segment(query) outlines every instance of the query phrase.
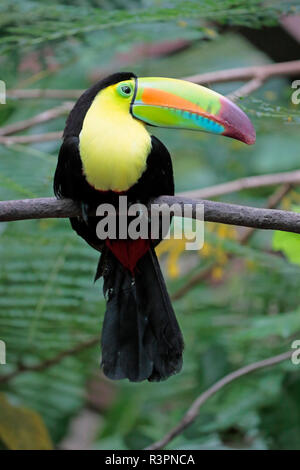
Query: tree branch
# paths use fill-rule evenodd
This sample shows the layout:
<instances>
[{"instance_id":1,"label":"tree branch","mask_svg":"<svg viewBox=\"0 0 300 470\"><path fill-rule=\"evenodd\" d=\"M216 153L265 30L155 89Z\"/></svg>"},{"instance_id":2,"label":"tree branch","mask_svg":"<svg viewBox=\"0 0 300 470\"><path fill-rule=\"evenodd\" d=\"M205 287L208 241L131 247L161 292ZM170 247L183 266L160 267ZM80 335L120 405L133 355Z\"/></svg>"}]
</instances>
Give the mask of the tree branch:
<instances>
[{"instance_id":1,"label":"tree branch","mask_svg":"<svg viewBox=\"0 0 300 470\"><path fill-rule=\"evenodd\" d=\"M156 450L163 449L167 444L184 431L187 427L191 425L198 416L200 408L207 400L218 392L222 388L240 377L257 370L277 364L288 359L292 356L293 351L289 351L267 359L256 362L241 368L227 375L217 382L198 397L192 404L177 426L175 427L160 440L148 446L145 450Z\"/></svg>"},{"instance_id":2,"label":"tree branch","mask_svg":"<svg viewBox=\"0 0 300 470\"><path fill-rule=\"evenodd\" d=\"M175 203L180 205L184 210L184 204L188 204L193 207L191 218L197 218L196 210L197 204L204 204L204 217L206 221L264 229L277 230L300 233L300 214L291 211L275 210L251 207L205 200L194 200L186 197L170 196L162 196L150 202L153 204L171 206ZM80 207L76 203L71 200L57 200L54 198L38 198L32 199L5 201L0 202L0 222L31 219L75 217L81 215Z\"/></svg>"},{"instance_id":3,"label":"tree branch","mask_svg":"<svg viewBox=\"0 0 300 470\"><path fill-rule=\"evenodd\" d=\"M259 66L231 69L185 77L184 79L199 84L205 84L234 81L249 80L247 83L227 96L234 101L237 99L248 95L262 86L265 80L273 76L287 76L293 73L300 73L300 61L292 61L275 64L268 64ZM38 135L5 137L6 135L14 133L32 126L39 122L43 122L61 115L61 110L54 108L54 110L49 110L23 122L10 125L0 129L0 144L7 145L15 143L24 144L58 140L63 136L61 132L55 132ZM83 90L43 90L39 89L33 90L7 90L7 96L11 98L40 98L77 99L83 92ZM68 110L72 108L72 103L68 103ZM54 117L51 116L54 111ZM50 118L47 114L50 113Z\"/></svg>"},{"instance_id":4,"label":"tree branch","mask_svg":"<svg viewBox=\"0 0 300 470\"><path fill-rule=\"evenodd\" d=\"M50 109L38 114L31 118L1 127L0 130L0 136L7 136L21 131L29 128L36 125L55 119L60 116L66 114L70 111L75 104L71 102L66 102L59 106Z\"/></svg>"},{"instance_id":5,"label":"tree branch","mask_svg":"<svg viewBox=\"0 0 300 470\"><path fill-rule=\"evenodd\" d=\"M243 190L282 184L300 184L300 169L295 171L285 172L270 174L248 177L242 178L201 189L179 193L178 196L181 196L195 198L211 198Z\"/></svg>"},{"instance_id":6,"label":"tree branch","mask_svg":"<svg viewBox=\"0 0 300 470\"><path fill-rule=\"evenodd\" d=\"M264 81L273 76L288 76L295 73L300 73L300 60L296 60L294 61L284 62L272 64L263 64L265 65L230 69L206 73L185 77L185 80L191 81L199 84L220 83L236 81L246 81L251 80L254 78L259 78Z\"/></svg>"},{"instance_id":7,"label":"tree branch","mask_svg":"<svg viewBox=\"0 0 300 470\"><path fill-rule=\"evenodd\" d=\"M286 183L277 188L277 189L268 199L266 207L268 209L275 209L280 203L283 199L291 190L293 186L288 183ZM240 234L239 235L238 240L241 245L243 245L247 244L247 243L254 233L256 229L252 227L251 228L247 227L243 229L242 229Z\"/></svg>"},{"instance_id":8,"label":"tree branch","mask_svg":"<svg viewBox=\"0 0 300 470\"><path fill-rule=\"evenodd\" d=\"M15 144L22 144L35 143L53 141L60 140L62 137L62 131L57 131L59 132L52 132L40 134L27 135L13 136L0 136L0 144L8 145Z\"/></svg>"},{"instance_id":9,"label":"tree branch","mask_svg":"<svg viewBox=\"0 0 300 470\"><path fill-rule=\"evenodd\" d=\"M181 298L185 295L194 287L199 284L210 276L213 270L217 265L216 261L205 268L195 274L187 280L185 284L184 284L180 287L173 293L170 295L172 301L175 301Z\"/></svg>"},{"instance_id":10,"label":"tree branch","mask_svg":"<svg viewBox=\"0 0 300 470\"><path fill-rule=\"evenodd\" d=\"M204 280L208 278L212 273L214 268L218 267L218 262L214 262L206 268L195 274L187 280L187 282L174 292L171 296L171 300L177 300L182 297L194 287ZM276 208L283 198L288 194L292 187L293 186L287 183L282 185L272 194L268 200L266 208L271 209ZM245 245L253 235L256 229L252 227L245 227L239 235L238 240L241 245ZM229 255L229 259L231 259L235 256Z\"/></svg>"},{"instance_id":11,"label":"tree branch","mask_svg":"<svg viewBox=\"0 0 300 470\"><path fill-rule=\"evenodd\" d=\"M6 94L7 98L16 99L48 99L69 100L75 100L79 98L84 91L83 89L71 89L73 90L65 89L17 89L13 90L7 90Z\"/></svg>"},{"instance_id":12,"label":"tree branch","mask_svg":"<svg viewBox=\"0 0 300 470\"><path fill-rule=\"evenodd\" d=\"M254 78L258 78L263 81L264 81L273 76L288 76L291 74L300 73L300 60L292 61L273 64L267 64L256 66L230 69L194 75L186 77L183 79L200 84L206 84L227 82L252 80ZM38 98L57 99L77 99L82 94L84 90L54 90L49 89L45 90L41 89L29 89L25 90L19 89L7 90L7 97L15 99L34 99Z\"/></svg>"},{"instance_id":13,"label":"tree branch","mask_svg":"<svg viewBox=\"0 0 300 470\"><path fill-rule=\"evenodd\" d=\"M62 361L65 357L77 354L83 350L93 346L100 342L99 336L96 336L69 349L63 351L57 354L56 356L34 365L28 365L21 363L16 370L10 373L0 376L0 384L5 383L13 379L17 376L23 373L28 372L36 372L44 370L57 364Z\"/></svg>"},{"instance_id":14,"label":"tree branch","mask_svg":"<svg viewBox=\"0 0 300 470\"><path fill-rule=\"evenodd\" d=\"M233 92L227 95L227 97L233 101L234 101L240 98L245 97L249 95L258 89L263 85L264 81L263 79L257 77L252 79L242 86Z\"/></svg>"}]
</instances>

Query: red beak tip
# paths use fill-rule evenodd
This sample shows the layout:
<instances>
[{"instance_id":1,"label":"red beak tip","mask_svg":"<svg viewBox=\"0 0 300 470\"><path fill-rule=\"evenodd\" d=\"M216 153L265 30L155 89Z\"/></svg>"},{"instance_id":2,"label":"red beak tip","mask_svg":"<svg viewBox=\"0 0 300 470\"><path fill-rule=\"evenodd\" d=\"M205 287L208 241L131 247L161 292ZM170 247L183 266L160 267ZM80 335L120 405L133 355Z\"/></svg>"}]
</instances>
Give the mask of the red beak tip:
<instances>
[{"instance_id":1,"label":"red beak tip","mask_svg":"<svg viewBox=\"0 0 300 470\"><path fill-rule=\"evenodd\" d=\"M223 134L223 135L233 139L238 140L248 145L253 145L256 141L256 135L254 127L250 130L244 131L244 132L239 129L234 129L226 130Z\"/></svg>"},{"instance_id":2,"label":"red beak tip","mask_svg":"<svg viewBox=\"0 0 300 470\"><path fill-rule=\"evenodd\" d=\"M253 145L256 140L256 133L252 123L247 115L234 103L222 97L221 101L222 107L219 116L221 118L221 122L224 126L225 130L223 134L234 139L239 140L249 145Z\"/></svg>"},{"instance_id":3,"label":"red beak tip","mask_svg":"<svg viewBox=\"0 0 300 470\"><path fill-rule=\"evenodd\" d=\"M255 144L256 140L256 135L255 130L253 130L254 132L250 134L244 136L244 142L249 145L251 145Z\"/></svg>"}]
</instances>

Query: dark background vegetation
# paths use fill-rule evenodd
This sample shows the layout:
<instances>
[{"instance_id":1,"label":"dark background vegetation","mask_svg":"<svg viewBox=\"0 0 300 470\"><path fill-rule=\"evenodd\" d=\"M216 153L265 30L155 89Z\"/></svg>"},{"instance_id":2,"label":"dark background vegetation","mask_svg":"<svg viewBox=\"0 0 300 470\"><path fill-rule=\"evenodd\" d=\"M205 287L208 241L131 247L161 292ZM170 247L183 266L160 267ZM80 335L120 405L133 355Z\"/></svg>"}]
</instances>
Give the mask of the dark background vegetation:
<instances>
[{"instance_id":1,"label":"dark background vegetation","mask_svg":"<svg viewBox=\"0 0 300 470\"><path fill-rule=\"evenodd\" d=\"M185 254L180 243L165 242L161 257L170 293L174 293L194 275L213 265L211 272L173 304L185 338L184 368L180 374L162 383L111 383L99 372L100 348L97 344L65 357L55 365L36 372L21 373L1 384L0 407L0 440L4 448L50 448L140 449L160 438L177 423L196 396L226 374L246 364L289 350L294 339L300 338L299 241L297 235L275 235L275 252L273 232L257 231L246 246L240 246L235 229L206 223L206 246L200 253ZM118 70L133 70L137 75L180 77L205 72L299 58L300 43L282 27L282 14L297 15L300 2L244 1L165 1L106 0L34 2L2 0L0 7L0 79L5 81L8 89L83 89L102 76ZM0 337L7 345L7 365L0 367L2 376L14 371L22 364L34 365L100 335L105 306L100 283L92 284L98 255L71 231L68 220L35 220L1 224L0 231ZM246 176L298 169L300 160L299 108L291 104L291 77L275 77L239 103L252 119L257 131L257 144L251 147L230 140L197 133L157 129L154 133L167 145L173 158L177 191L196 189ZM300 367L287 362L239 379L222 390L204 405L197 420L168 447L180 449L300 449ZM4 200L52 196L52 182L60 141L29 144L0 145L0 199ZM0 126L28 118L68 100L41 99L27 100L8 99L6 105L0 105ZM219 200L264 208L276 188L268 187L222 196ZM36 134L62 130L66 116L57 119L34 127L21 134ZM300 204L300 192L294 187L281 202L281 208L297 209ZM241 82L213 85L217 91L226 94L236 89ZM282 252L282 245L290 247L289 253Z\"/></svg>"}]
</instances>

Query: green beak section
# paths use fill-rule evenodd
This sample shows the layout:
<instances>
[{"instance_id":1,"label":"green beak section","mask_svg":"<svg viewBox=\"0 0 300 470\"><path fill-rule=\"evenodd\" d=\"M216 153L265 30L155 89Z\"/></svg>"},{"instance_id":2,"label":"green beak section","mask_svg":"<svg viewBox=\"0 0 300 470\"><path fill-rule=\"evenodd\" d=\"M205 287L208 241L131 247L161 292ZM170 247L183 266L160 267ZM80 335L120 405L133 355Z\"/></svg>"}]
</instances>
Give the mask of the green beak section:
<instances>
[{"instance_id":1,"label":"green beak section","mask_svg":"<svg viewBox=\"0 0 300 470\"><path fill-rule=\"evenodd\" d=\"M136 92L131 107L132 116L152 126L195 130L228 136L252 145L255 141L255 131L251 122L244 112L228 99L209 89L193 83L175 79L151 77L147 78L138 78L136 82Z\"/></svg>"}]
</instances>

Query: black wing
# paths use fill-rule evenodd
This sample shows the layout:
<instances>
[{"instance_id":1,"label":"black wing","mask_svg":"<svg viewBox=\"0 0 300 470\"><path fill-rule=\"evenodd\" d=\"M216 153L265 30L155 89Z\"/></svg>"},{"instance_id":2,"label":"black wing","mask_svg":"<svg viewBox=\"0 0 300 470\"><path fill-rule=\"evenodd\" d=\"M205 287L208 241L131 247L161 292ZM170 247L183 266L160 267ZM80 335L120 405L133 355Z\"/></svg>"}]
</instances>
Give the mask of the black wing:
<instances>
[{"instance_id":1,"label":"black wing","mask_svg":"<svg viewBox=\"0 0 300 470\"><path fill-rule=\"evenodd\" d=\"M54 178L54 192L57 198L69 198L79 203L89 205L89 201L93 206L96 202L97 191L89 186L83 174L78 144L80 140L76 137L67 137L64 141L60 149L57 166ZM87 222L80 216L70 219L72 227L77 233L81 237L94 248L101 252L103 243L97 238L96 233L97 217L88 217Z\"/></svg>"},{"instance_id":2,"label":"black wing","mask_svg":"<svg viewBox=\"0 0 300 470\"><path fill-rule=\"evenodd\" d=\"M86 201L88 198L93 200L95 190L89 186L83 174L82 165L79 150L79 141L78 137L67 137L64 141L60 149L57 166L54 178L54 192L57 198L70 198L76 201Z\"/></svg>"}]
</instances>

